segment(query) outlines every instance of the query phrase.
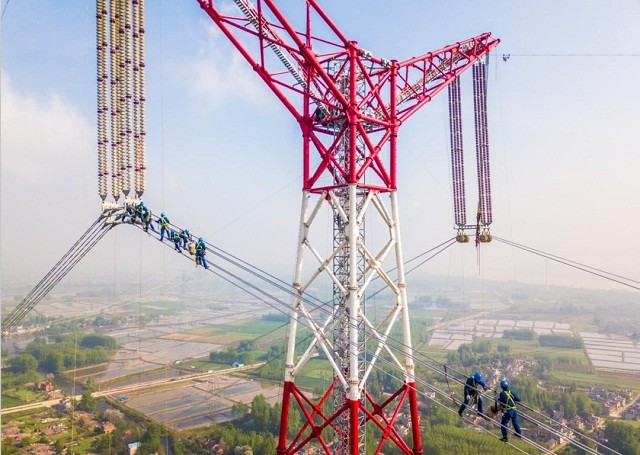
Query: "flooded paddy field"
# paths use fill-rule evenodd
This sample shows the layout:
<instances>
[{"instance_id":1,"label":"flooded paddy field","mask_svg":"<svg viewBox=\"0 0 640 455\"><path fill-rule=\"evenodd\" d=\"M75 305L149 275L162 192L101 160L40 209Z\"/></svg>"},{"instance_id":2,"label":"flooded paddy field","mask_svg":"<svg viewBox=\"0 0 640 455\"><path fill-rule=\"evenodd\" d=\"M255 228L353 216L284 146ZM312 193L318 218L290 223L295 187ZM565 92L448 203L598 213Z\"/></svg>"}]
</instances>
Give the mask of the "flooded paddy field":
<instances>
[{"instance_id":1,"label":"flooded paddy field","mask_svg":"<svg viewBox=\"0 0 640 455\"><path fill-rule=\"evenodd\" d=\"M215 376L168 390L132 393L126 405L143 413L167 426L177 430L195 428L217 422L224 422L237 418L232 411L233 405L239 403L250 404L255 397L261 394L273 405L281 400L282 387L241 378L224 375L225 376Z\"/></svg>"}]
</instances>

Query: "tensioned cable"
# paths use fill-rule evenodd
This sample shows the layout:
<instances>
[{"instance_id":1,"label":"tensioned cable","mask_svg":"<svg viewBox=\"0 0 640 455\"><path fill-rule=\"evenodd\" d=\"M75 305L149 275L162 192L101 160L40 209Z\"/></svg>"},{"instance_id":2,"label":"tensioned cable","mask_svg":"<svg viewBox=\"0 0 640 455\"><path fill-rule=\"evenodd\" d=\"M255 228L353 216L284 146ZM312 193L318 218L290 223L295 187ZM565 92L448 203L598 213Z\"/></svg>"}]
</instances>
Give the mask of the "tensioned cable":
<instances>
[{"instance_id":1,"label":"tensioned cable","mask_svg":"<svg viewBox=\"0 0 640 455\"><path fill-rule=\"evenodd\" d=\"M265 291L250 283L227 270L215 264L212 264L213 267L230 276L255 290L261 293L268 295ZM251 291L248 291L246 288L240 287L246 292L280 312L287 315L287 312L283 309L271 304ZM220 277L229 283L237 286L237 283L228 278L223 276L218 272L211 270L211 272ZM310 329L313 330L313 328L309 326L307 321L304 318L298 321L298 322ZM274 300L279 301L281 305L286 308L290 307L286 303L281 301L274 296L269 296ZM546 450L533 441L526 441L530 444L544 451ZM415 379L436 390L440 390L422 380L417 378ZM379 359L392 365L396 369L398 367L380 356ZM390 375L391 374L374 365L374 367ZM440 391L440 393L446 396L445 392ZM417 392L423 394L423 393L416 389ZM483 428L478 426L473 424L479 428ZM364 355L359 357L364 358ZM310 335L309 338L314 335ZM487 431L485 428L483 431Z\"/></svg>"},{"instance_id":2,"label":"tensioned cable","mask_svg":"<svg viewBox=\"0 0 640 455\"><path fill-rule=\"evenodd\" d=\"M2 11L2 16L1 14L0 20L3 19L5 14L10 0L6 0L6 2Z\"/></svg>"},{"instance_id":3,"label":"tensioned cable","mask_svg":"<svg viewBox=\"0 0 640 455\"><path fill-rule=\"evenodd\" d=\"M238 276L216 264L211 264L215 268L239 281L245 285L250 287L254 290L270 298L280 304L281 308L269 302L261 297L241 286L239 287L264 303L267 304L276 310L284 314L288 314L285 309L289 310L291 306L255 285ZM557 435L560 435L555 429L521 412L524 420L525 418L530 422L547 431ZM426 367L439 374L443 374L441 371L434 367L413 356L408 356L411 358ZM589 451L590 449L574 439L569 439L570 443L583 449ZM233 285L238 286L238 284L230 279L222 276L221 274L211 269L211 272L224 279ZM431 388L436 387L416 377L416 380ZM312 329L304 318L298 322L302 325ZM594 441L595 442L602 447L612 451L614 453L618 453L601 444ZM403 344L391 338L387 339L401 345ZM463 382L452 377L452 379L461 384ZM384 362L389 362L385 359L379 357ZM440 391L445 396L449 396L444 392ZM553 422L555 420L544 416ZM533 440L531 444L537 444ZM396 365L392 366L397 369ZM576 434L575 430L571 430Z\"/></svg>"},{"instance_id":4,"label":"tensioned cable","mask_svg":"<svg viewBox=\"0 0 640 455\"><path fill-rule=\"evenodd\" d=\"M246 284L249 285L259 292L271 298L279 303L285 307L285 308L290 309L290 306L268 293L262 290L258 287L251 284L245 280L241 280ZM413 359L424 366L426 366L431 369L442 376L443 372L427 364L414 356L411 356ZM287 286L283 286L277 285L278 288L292 295L298 295ZM545 426L545 424L536 420L529 416L526 417L531 421L535 421L538 426ZM389 338L386 340L396 343L401 346L405 346L404 343L398 341L392 338ZM263 278L254 272L247 270L247 267L240 267L244 270L259 278ZM318 309L326 314L329 314L328 310L315 306L316 309ZM260 270L257 267L253 266L245 261L241 261L258 270ZM581 436L590 439L594 442L600 445L602 445L596 441L591 439L584 435ZM463 382L454 378L451 378L462 385ZM582 444L577 441L573 441L572 444ZM286 312L274 307L276 310L280 311L285 314ZM551 418L544 416L547 418L558 423L560 423ZM555 431L549 427L548 427L547 431ZM227 260L229 260L220 255L217 256ZM259 299L262 301L268 304L264 299ZM225 270L220 267L215 266L221 270ZM281 280L275 278L276 280L285 283ZM608 449L609 448L603 445L601 446ZM574 430L573 429L574 433L579 433ZM213 245L207 244L215 248ZM441 363L436 361L439 365ZM230 273L229 271L225 273ZM422 354L421 352L417 354ZM523 415L524 418L524 412Z\"/></svg>"},{"instance_id":5,"label":"tensioned cable","mask_svg":"<svg viewBox=\"0 0 640 455\"><path fill-rule=\"evenodd\" d=\"M269 296L268 293L218 265L212 264L215 268L259 292ZM245 288L241 288L244 290L283 314L287 314L285 310L269 303L269 302L249 291ZM416 381L421 383L444 396L448 396L447 394L436 387L419 378L415 378ZM536 442L523 437L523 440L546 453L553 453L546 450ZM378 360L388 364L397 370L397 366L382 357L378 357ZM231 284L237 285L235 282L222 276L220 273L213 271L214 274L221 277ZM307 321L304 318L297 321L313 331L313 328L309 326ZM270 295L273 300L277 301L287 309L289 306L275 297ZM558 432L549 427L544 429L558 436ZM391 374L374 365L375 368L390 375ZM576 441L572 441L572 444L580 446L581 444ZM366 356L360 355L361 360ZM496 421L495 425L501 426ZM421 363L419 359L413 359ZM423 393L416 389L417 393ZM482 428L479 425L473 425ZM587 451L588 447L584 446ZM589 453L597 453L592 451ZM310 335L309 338L314 335Z\"/></svg>"},{"instance_id":6,"label":"tensioned cable","mask_svg":"<svg viewBox=\"0 0 640 455\"><path fill-rule=\"evenodd\" d=\"M209 247L211 251L217 251L220 253L214 253L218 256L257 276L254 272L250 272L247 268L239 266L240 263L263 274L264 275L282 284L277 285L268 280L268 282L282 290L288 292L297 297L297 292L292 288L291 284L248 262L228 252L217 246L205 241L204 243ZM410 263L446 244L445 250L455 242L455 237L445 241L426 251L404 262L405 265ZM407 275L419 267L423 265L429 260L438 255L441 251L439 251L405 273ZM312 299L323 305L329 304L331 302L324 301L307 293L303 293L308 299ZM366 298L370 298L376 295L386 288L382 288ZM182 230L180 227L172 223L168 224L173 228ZM224 255L225 255L235 260L233 262L225 258ZM395 267L386 272L389 273L397 269ZM379 277L377 276L372 281Z\"/></svg>"},{"instance_id":7,"label":"tensioned cable","mask_svg":"<svg viewBox=\"0 0 640 455\"><path fill-rule=\"evenodd\" d=\"M285 307L285 308L290 309L289 305L257 287L257 286L251 284L245 280L241 280L246 284L250 286L259 292L271 298L279 303ZM442 376L443 372L437 369L430 365L428 365L424 362L412 356L414 360L423 365L426 366L434 371ZM292 291L287 287L277 286L282 290L291 294L297 296L294 291ZM404 344L392 338L388 338L388 341L394 342L401 346L404 346ZM328 314L328 310L320 308L320 310ZM457 383L463 384L463 382L453 378ZM278 308L274 307L276 310L280 311L285 314L287 314ZM429 360L436 362L434 363L440 364L440 362L435 361L432 359ZM260 277L258 274L252 273L255 276ZM259 299L264 302L270 304L263 299ZM221 270L225 270L218 266L217 266ZM246 266L242 268L246 271ZM579 442L575 441L575 443L580 444ZM532 420L531 416L529 419ZM231 273L227 271L226 273ZM277 281L282 281L281 279ZM422 354L421 352L417 354ZM220 256L224 259L224 257ZM549 419L553 421L553 419ZM462 373L457 372L460 374ZM596 442L598 441L593 441ZM607 446L602 446L605 447Z\"/></svg>"},{"instance_id":8,"label":"tensioned cable","mask_svg":"<svg viewBox=\"0 0 640 455\"><path fill-rule=\"evenodd\" d=\"M640 57L640 53L561 53L539 54L513 54L503 53L503 60L506 56L507 59L513 57Z\"/></svg>"},{"instance_id":9,"label":"tensioned cable","mask_svg":"<svg viewBox=\"0 0 640 455\"><path fill-rule=\"evenodd\" d=\"M623 277L620 279L612 278L620 276L612 273L603 271L589 266L579 264L574 261L563 259L558 257L511 241L494 236L493 238L498 241L505 244L557 262L582 271L631 288L633 289L640 290L640 286L636 286L622 280L625 280L631 282L640 283L638 281Z\"/></svg>"},{"instance_id":10,"label":"tensioned cable","mask_svg":"<svg viewBox=\"0 0 640 455\"><path fill-rule=\"evenodd\" d=\"M279 303L282 306L288 310L290 310L290 305L282 301L276 297L261 289L257 286L252 284L245 280L238 277L232 273L216 265L215 267L234 277L255 290ZM414 356L410 356L413 360L439 374L443 376L443 372L419 359ZM271 306L278 311L282 312L283 314L287 314L285 311L271 304L262 298L258 297L252 293L252 295L267 304ZM280 289L288 293L297 297L296 293L286 286L276 286ZM391 338L386 339L395 343L401 346L405 346L403 343ZM592 439L584 435L581 436L591 440L605 448L612 450ZM418 352L419 355L422 355L428 358L435 363L441 365L441 363L430 358L422 353ZM329 315L328 309L315 307ZM527 415L528 420L534 422L538 422L537 420ZM251 273L256 277L264 279L255 272L249 271ZM464 383L457 379L451 378L460 384ZM571 441L575 444L582 444L577 441ZM546 416L545 417L552 421L558 422ZM554 431L552 428L548 427L548 431ZM247 267L242 267L243 270L247 271ZM302 325L306 325L304 322L300 321ZM462 376L462 373L456 371L456 372ZM539 426L545 424L539 422ZM229 260L221 256L222 259ZM277 279L278 281L283 282L282 280ZM252 267L257 268L247 263ZM232 282L232 284L237 285L237 284ZM574 430L574 433L579 433ZM524 419L524 412L523 417Z\"/></svg>"},{"instance_id":11,"label":"tensioned cable","mask_svg":"<svg viewBox=\"0 0 640 455\"><path fill-rule=\"evenodd\" d=\"M42 279L13 311L3 320L2 329L3 334L10 329L19 323L37 304L88 252L112 227L105 224L103 215L101 215L74 244Z\"/></svg>"},{"instance_id":12,"label":"tensioned cable","mask_svg":"<svg viewBox=\"0 0 640 455\"><path fill-rule=\"evenodd\" d=\"M539 253L547 256L550 258L554 258L593 270L627 281L635 283L640 284L640 281L629 278L619 275L575 261L565 258L531 247L525 246L527 245L517 244L516 242L498 237L492 237L503 242L508 243L513 243L513 246L520 246L529 250L533 252Z\"/></svg>"}]
</instances>

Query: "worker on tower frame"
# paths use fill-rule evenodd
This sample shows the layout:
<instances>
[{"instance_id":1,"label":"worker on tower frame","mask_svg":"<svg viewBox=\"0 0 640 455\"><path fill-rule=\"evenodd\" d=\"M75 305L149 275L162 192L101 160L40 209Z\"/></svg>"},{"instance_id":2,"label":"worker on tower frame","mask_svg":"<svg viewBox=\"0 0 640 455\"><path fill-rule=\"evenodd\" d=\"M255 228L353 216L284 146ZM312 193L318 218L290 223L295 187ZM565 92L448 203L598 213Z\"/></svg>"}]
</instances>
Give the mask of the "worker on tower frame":
<instances>
[{"instance_id":1,"label":"worker on tower frame","mask_svg":"<svg viewBox=\"0 0 640 455\"><path fill-rule=\"evenodd\" d=\"M170 233L169 224L170 222L167 216L163 213L162 212L157 222L160 229L160 241L163 241L163 239L166 232L168 239Z\"/></svg>"},{"instance_id":2,"label":"worker on tower frame","mask_svg":"<svg viewBox=\"0 0 640 455\"><path fill-rule=\"evenodd\" d=\"M477 415L485 419L487 419L483 412L483 403L479 388L481 385L485 391L488 389L481 372L477 371L466 380L463 393L464 397L463 401L458 411L459 416L462 417L464 411L469 404L470 401L477 404Z\"/></svg>"},{"instance_id":3,"label":"worker on tower frame","mask_svg":"<svg viewBox=\"0 0 640 455\"><path fill-rule=\"evenodd\" d=\"M508 442L508 427L509 421L512 421L515 432L513 436L520 438L522 437L522 433L516 408L516 402L520 402L521 400L517 392L509 389L509 385L508 380L504 379L500 381L500 386L502 390L497 399L497 405L503 413L501 421L501 429L502 437L500 440L504 442Z\"/></svg>"},{"instance_id":4,"label":"worker on tower frame","mask_svg":"<svg viewBox=\"0 0 640 455\"><path fill-rule=\"evenodd\" d=\"M202 237L200 237L196 243L196 267L199 263L202 265L207 269L208 269L208 265L205 258L206 250L206 245Z\"/></svg>"}]
</instances>

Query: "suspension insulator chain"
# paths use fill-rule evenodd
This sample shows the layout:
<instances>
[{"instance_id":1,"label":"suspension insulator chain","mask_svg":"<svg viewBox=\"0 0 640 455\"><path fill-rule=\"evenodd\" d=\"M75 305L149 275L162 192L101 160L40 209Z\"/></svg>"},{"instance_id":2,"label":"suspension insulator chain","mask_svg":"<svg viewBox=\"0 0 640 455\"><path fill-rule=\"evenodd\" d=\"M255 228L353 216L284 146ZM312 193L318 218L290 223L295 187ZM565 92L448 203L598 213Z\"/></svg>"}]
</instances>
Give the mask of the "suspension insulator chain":
<instances>
[{"instance_id":1,"label":"suspension insulator chain","mask_svg":"<svg viewBox=\"0 0 640 455\"><path fill-rule=\"evenodd\" d=\"M465 191L464 168L462 128L461 109L460 79L456 78L449 86L449 100L450 134L452 170L454 209L455 224L460 227L466 225L466 208Z\"/></svg>"},{"instance_id":2,"label":"suspension insulator chain","mask_svg":"<svg viewBox=\"0 0 640 455\"><path fill-rule=\"evenodd\" d=\"M123 23L124 27L123 40L123 79L124 111L124 143L123 152L125 158L123 164L123 191L126 197L129 193L131 188L132 172L131 153L132 155L131 144L132 133L131 122L132 111L131 106L132 101L131 86L131 69L132 65L131 50L131 0L123 0Z\"/></svg>"},{"instance_id":3,"label":"suspension insulator chain","mask_svg":"<svg viewBox=\"0 0 640 455\"><path fill-rule=\"evenodd\" d=\"M138 31L139 37L138 59L139 73L139 132L140 138L139 155L139 159L136 163L137 167L138 177L136 192L138 197L141 197L146 188L146 109L145 84L145 0L138 0L139 21L138 19L139 27Z\"/></svg>"},{"instance_id":4,"label":"suspension insulator chain","mask_svg":"<svg viewBox=\"0 0 640 455\"><path fill-rule=\"evenodd\" d=\"M126 0L119 0L117 6L119 15L117 23L118 27L118 32L117 36L118 44L117 63L118 111L117 113L119 133L118 156L119 171L118 174L118 194L124 191L124 181L126 173L125 151L126 145L126 89L125 85L126 81L125 60L125 42Z\"/></svg>"},{"instance_id":5,"label":"suspension insulator chain","mask_svg":"<svg viewBox=\"0 0 640 455\"><path fill-rule=\"evenodd\" d=\"M109 79L108 70L108 32L107 30L108 12L106 0L96 0L96 7L97 73L97 120L98 164L98 189L99 195L104 202L108 194L107 180L108 176L107 150L109 142L108 135L108 116L109 112L108 101L108 83Z\"/></svg>"},{"instance_id":6,"label":"suspension insulator chain","mask_svg":"<svg viewBox=\"0 0 640 455\"><path fill-rule=\"evenodd\" d=\"M491 191L490 184L489 151L487 119L487 112L486 95L487 91L486 80L486 65L483 61L479 61L473 67L474 112L475 124L477 166L480 220L482 225L489 226L492 221Z\"/></svg>"},{"instance_id":7,"label":"suspension insulator chain","mask_svg":"<svg viewBox=\"0 0 640 455\"><path fill-rule=\"evenodd\" d=\"M110 114L111 126L111 178L112 194L115 200L118 201L120 194L118 186L119 164L118 157L119 136L118 111L118 86L117 82L118 64L118 35L117 24L119 15L118 8L118 0L110 0L110 18L109 22L110 26L110 103L111 112Z\"/></svg>"}]
</instances>

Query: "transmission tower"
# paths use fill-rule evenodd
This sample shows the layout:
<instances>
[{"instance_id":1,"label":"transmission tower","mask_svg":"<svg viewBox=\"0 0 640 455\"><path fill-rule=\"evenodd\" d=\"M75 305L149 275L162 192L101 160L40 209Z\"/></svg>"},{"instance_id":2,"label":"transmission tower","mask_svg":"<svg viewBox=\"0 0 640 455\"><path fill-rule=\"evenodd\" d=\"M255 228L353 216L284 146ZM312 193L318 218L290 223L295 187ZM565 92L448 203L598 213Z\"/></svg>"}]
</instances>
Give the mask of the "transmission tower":
<instances>
[{"instance_id":1,"label":"transmission tower","mask_svg":"<svg viewBox=\"0 0 640 455\"><path fill-rule=\"evenodd\" d=\"M278 454L293 454L315 445L325 454L352 455L364 453L365 425L376 426L381 434L375 454L380 453L388 442L407 454L422 454L400 229L396 171L398 130L403 123L472 65L484 65L484 58L499 42L487 33L405 61L389 60L377 57L346 37L315 0L305 0L305 15L293 24L271 0L259 0L255 6L246 0L233 0L242 14L233 14L212 0L198 0L204 10L299 123L302 135L303 167L302 198L294 286L298 293L291 309ZM404 376L403 384L383 402L377 403L366 389L367 379L382 356L400 368ZM315 398L296 385L296 379L307 362L320 353L333 370L334 380L321 397ZM368 318L364 306L366 291L373 279L381 279L394 299L392 308L379 324ZM329 255L323 256L311 242L310 234L323 210L333 219L333 244ZM321 277L330 279L333 285L333 299L322 310L309 305L303 296ZM388 234L387 241L374 248L365 236L365 215L382 223ZM411 441L407 443L397 427L398 418L409 408ZM303 428L294 435L289 427L289 415L294 406L302 414ZM391 346L386 339L395 325L401 326L402 345ZM301 329L312 330L312 340L299 349ZM316 257L318 265L308 270L303 267L304 256ZM382 265L386 260L397 268L393 276L383 270Z\"/></svg>"}]
</instances>

